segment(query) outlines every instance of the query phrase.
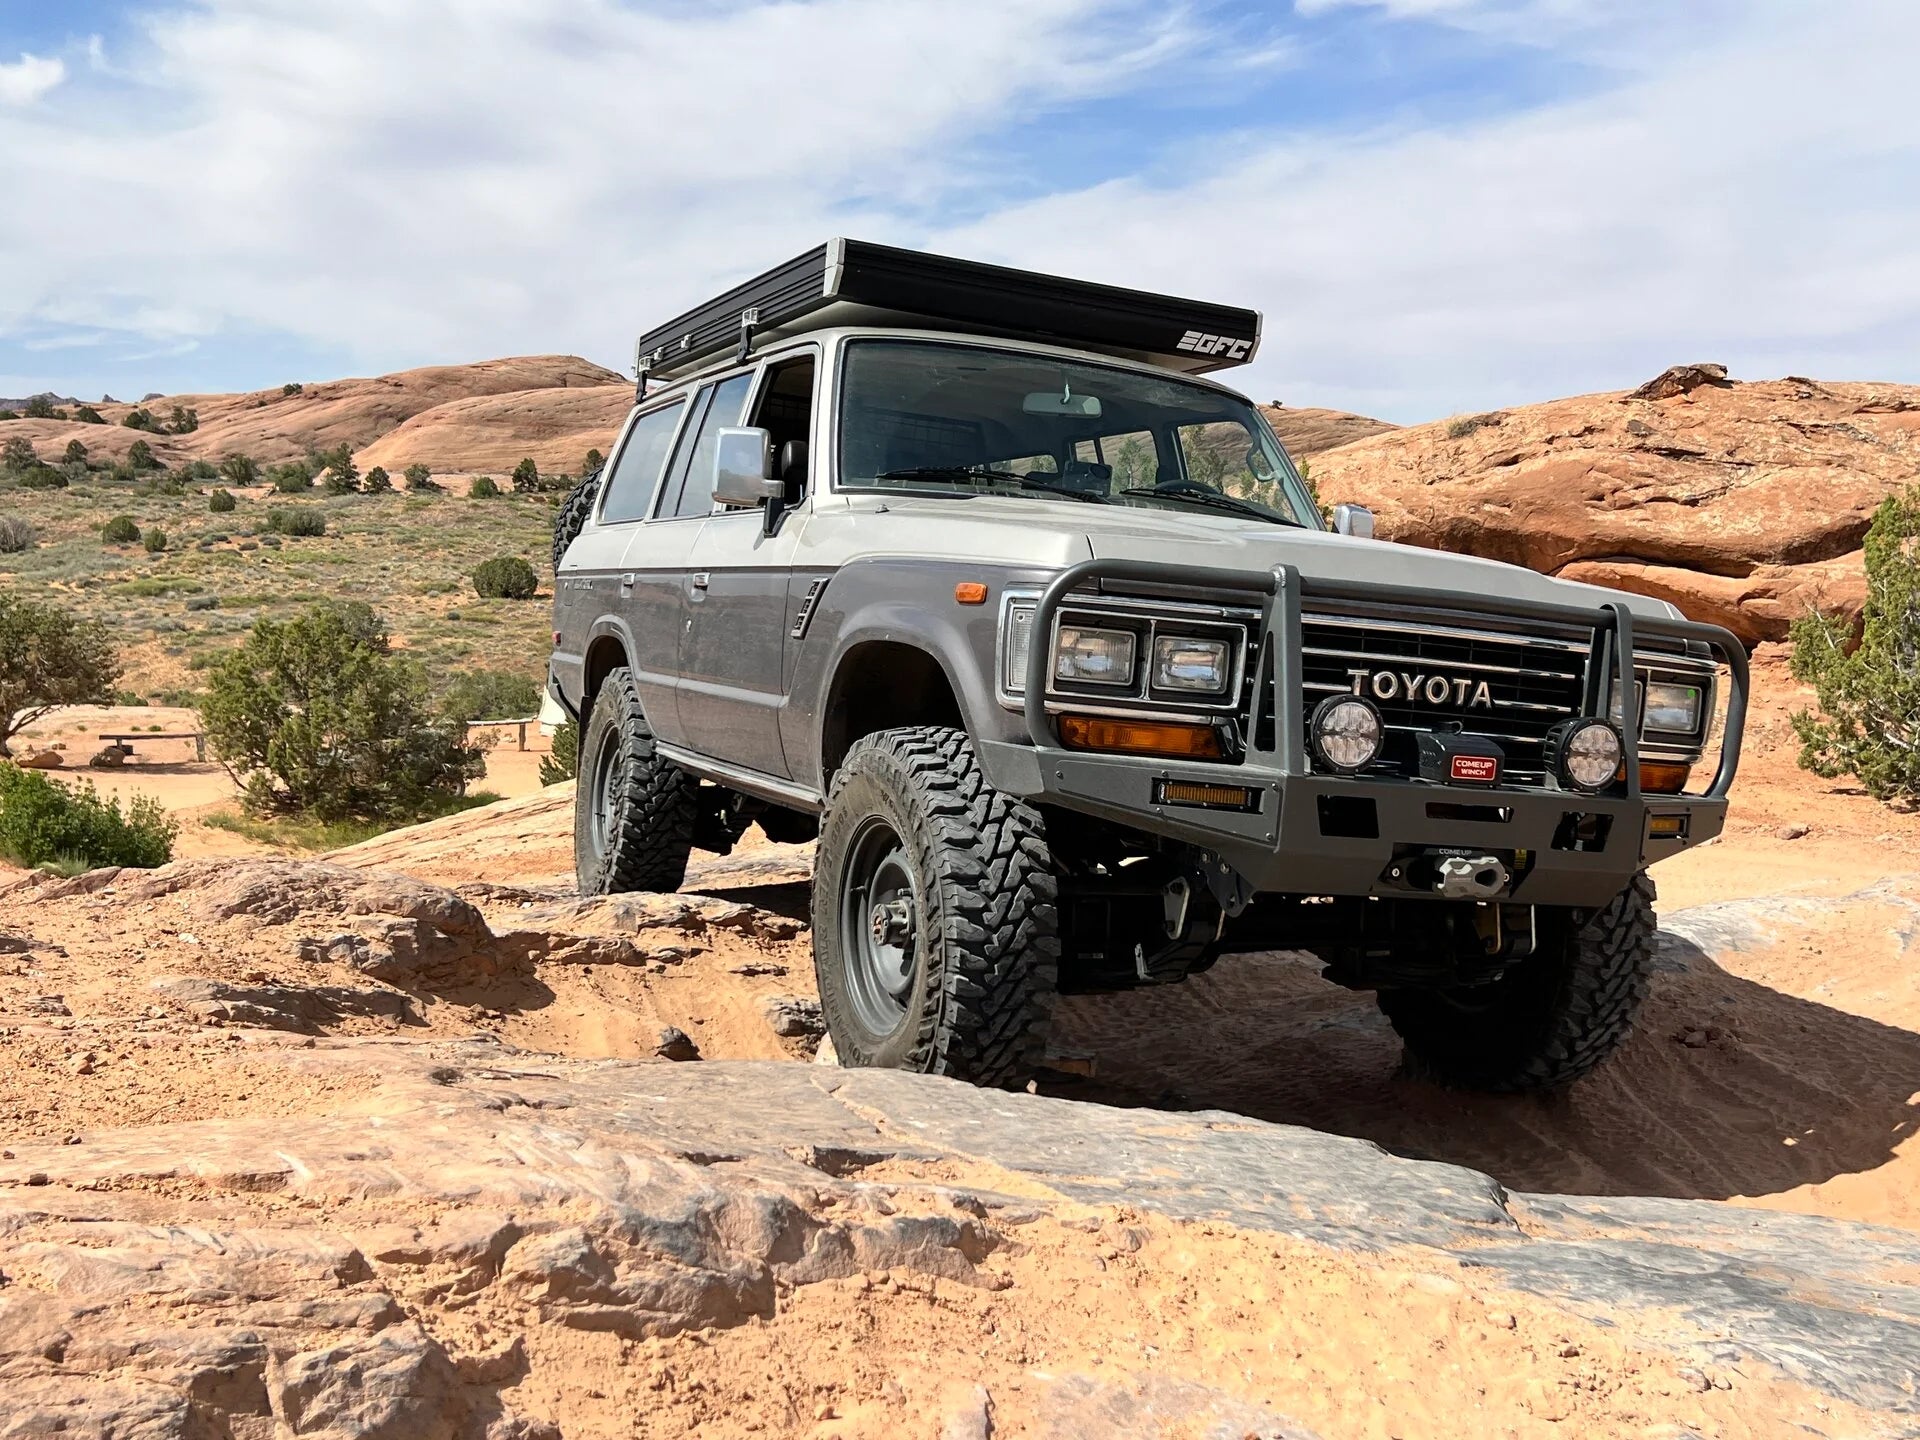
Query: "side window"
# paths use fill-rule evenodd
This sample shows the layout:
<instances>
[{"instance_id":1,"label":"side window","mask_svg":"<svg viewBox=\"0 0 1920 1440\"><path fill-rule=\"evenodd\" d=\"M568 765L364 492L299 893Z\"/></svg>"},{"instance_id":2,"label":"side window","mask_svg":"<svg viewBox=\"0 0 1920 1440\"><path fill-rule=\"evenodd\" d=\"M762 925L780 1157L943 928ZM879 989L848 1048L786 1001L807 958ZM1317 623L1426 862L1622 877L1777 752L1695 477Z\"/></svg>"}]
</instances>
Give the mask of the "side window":
<instances>
[{"instance_id":1,"label":"side window","mask_svg":"<svg viewBox=\"0 0 1920 1440\"><path fill-rule=\"evenodd\" d=\"M1076 441L1075 458L1080 461L1102 464L1111 468L1114 492L1132 487L1153 486L1160 479L1157 447L1152 433L1143 431Z\"/></svg>"},{"instance_id":2,"label":"side window","mask_svg":"<svg viewBox=\"0 0 1920 1440\"><path fill-rule=\"evenodd\" d=\"M617 523L645 518L650 506L686 401L682 400L640 418L631 429L626 442L616 458L605 484L606 492L600 515L601 523Z\"/></svg>"},{"instance_id":3,"label":"side window","mask_svg":"<svg viewBox=\"0 0 1920 1440\"><path fill-rule=\"evenodd\" d=\"M808 453L814 402L815 357L810 354L771 367L753 416L747 423L767 430L771 436L776 472L786 484L786 503L797 504L807 490Z\"/></svg>"},{"instance_id":4,"label":"side window","mask_svg":"<svg viewBox=\"0 0 1920 1440\"><path fill-rule=\"evenodd\" d=\"M1176 431L1187 478L1207 488L1238 497L1258 500L1271 504L1274 499L1266 492L1278 490L1276 485L1262 482L1250 468L1255 440L1245 425L1235 421L1183 425Z\"/></svg>"},{"instance_id":5,"label":"side window","mask_svg":"<svg viewBox=\"0 0 1920 1440\"><path fill-rule=\"evenodd\" d=\"M717 431L721 428L738 425L753 376L749 373L731 377L715 386L690 447L684 438L679 449L689 458L676 461L675 471L679 479L679 491L671 509L662 507L661 518L705 515L712 510L712 491Z\"/></svg>"}]
</instances>

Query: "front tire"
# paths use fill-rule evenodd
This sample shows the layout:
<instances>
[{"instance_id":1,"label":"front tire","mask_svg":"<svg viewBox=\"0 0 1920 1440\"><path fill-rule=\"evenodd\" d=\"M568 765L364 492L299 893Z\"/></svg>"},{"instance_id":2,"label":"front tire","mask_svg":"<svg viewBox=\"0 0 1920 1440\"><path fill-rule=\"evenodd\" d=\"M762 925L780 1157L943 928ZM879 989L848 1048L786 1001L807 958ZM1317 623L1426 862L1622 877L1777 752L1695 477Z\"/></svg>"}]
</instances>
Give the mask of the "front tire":
<instances>
[{"instance_id":1,"label":"front tire","mask_svg":"<svg viewBox=\"0 0 1920 1440\"><path fill-rule=\"evenodd\" d=\"M583 894L676 890L684 880L695 826L697 779L658 755L629 669L612 669L596 694L578 753L574 846L578 887Z\"/></svg>"},{"instance_id":2,"label":"front tire","mask_svg":"<svg viewBox=\"0 0 1920 1440\"><path fill-rule=\"evenodd\" d=\"M822 1008L841 1065L914 1070L1000 1086L1022 1084L1040 1063L1056 988L1058 945L1055 879L1042 816L1033 807L990 788L966 733L941 726L884 731L856 742L835 778L820 836L813 892L813 950Z\"/></svg>"},{"instance_id":3,"label":"front tire","mask_svg":"<svg viewBox=\"0 0 1920 1440\"><path fill-rule=\"evenodd\" d=\"M1567 922L1554 935L1543 935L1540 952L1517 962L1492 984L1448 990L1393 989L1378 994L1378 1005L1405 1043L1411 1071L1449 1087L1500 1093L1545 1092L1561 1089L1591 1072L1617 1050L1630 1034L1632 1019L1647 992L1655 924L1653 880L1642 871L1620 895L1577 927Z\"/></svg>"}]
</instances>

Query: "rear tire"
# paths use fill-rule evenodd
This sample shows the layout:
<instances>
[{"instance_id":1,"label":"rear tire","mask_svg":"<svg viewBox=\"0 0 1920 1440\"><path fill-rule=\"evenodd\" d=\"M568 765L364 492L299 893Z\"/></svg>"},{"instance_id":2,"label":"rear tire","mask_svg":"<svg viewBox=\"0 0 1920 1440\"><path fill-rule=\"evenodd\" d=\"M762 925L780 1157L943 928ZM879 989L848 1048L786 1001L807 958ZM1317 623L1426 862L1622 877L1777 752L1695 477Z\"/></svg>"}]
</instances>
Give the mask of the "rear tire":
<instances>
[{"instance_id":1,"label":"rear tire","mask_svg":"<svg viewBox=\"0 0 1920 1440\"><path fill-rule=\"evenodd\" d=\"M578 887L585 894L676 890L684 880L696 818L697 779L658 755L629 669L622 667L611 670L594 697L586 730L579 743L574 844Z\"/></svg>"},{"instance_id":2,"label":"rear tire","mask_svg":"<svg viewBox=\"0 0 1920 1440\"><path fill-rule=\"evenodd\" d=\"M1379 1006L1405 1043L1410 1071L1449 1087L1500 1093L1541 1092L1561 1089L1588 1074L1615 1052L1630 1034L1633 1017L1647 992L1656 922L1654 882L1642 871L1623 892L1578 928L1565 924L1555 938L1543 934L1541 952L1515 963L1501 978L1487 985L1449 990L1390 989L1376 996Z\"/></svg>"},{"instance_id":3,"label":"rear tire","mask_svg":"<svg viewBox=\"0 0 1920 1440\"><path fill-rule=\"evenodd\" d=\"M813 950L822 1007L841 1065L898 1068L1003 1086L1023 1083L1041 1061L1056 988L1058 957L1056 882L1042 818L1034 808L990 788L966 733L945 727L916 727L873 734L855 743L835 778L821 830L813 892Z\"/></svg>"}]
</instances>

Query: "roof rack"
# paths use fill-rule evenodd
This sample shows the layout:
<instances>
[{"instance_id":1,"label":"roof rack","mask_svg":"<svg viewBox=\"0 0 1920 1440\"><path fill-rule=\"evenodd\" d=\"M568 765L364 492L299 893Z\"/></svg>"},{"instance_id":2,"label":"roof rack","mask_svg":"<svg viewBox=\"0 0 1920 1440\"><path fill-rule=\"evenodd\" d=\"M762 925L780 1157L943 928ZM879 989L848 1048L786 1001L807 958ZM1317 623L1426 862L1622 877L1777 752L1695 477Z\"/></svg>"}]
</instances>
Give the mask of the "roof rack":
<instances>
[{"instance_id":1,"label":"roof rack","mask_svg":"<svg viewBox=\"0 0 1920 1440\"><path fill-rule=\"evenodd\" d=\"M836 237L639 337L634 368L640 381L679 379L712 363L731 348L743 360L757 344L836 325L885 325L1047 342L1145 362L1183 373L1201 373L1251 361L1258 349L1262 316L1257 311L1056 277Z\"/></svg>"}]
</instances>

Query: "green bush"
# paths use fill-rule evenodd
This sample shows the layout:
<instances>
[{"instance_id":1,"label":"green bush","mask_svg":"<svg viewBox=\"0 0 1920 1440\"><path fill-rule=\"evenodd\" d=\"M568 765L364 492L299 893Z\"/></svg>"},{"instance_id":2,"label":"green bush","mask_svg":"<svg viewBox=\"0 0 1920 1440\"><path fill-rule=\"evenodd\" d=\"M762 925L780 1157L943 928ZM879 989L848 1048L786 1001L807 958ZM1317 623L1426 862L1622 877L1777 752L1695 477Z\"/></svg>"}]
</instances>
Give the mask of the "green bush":
<instances>
[{"instance_id":1,"label":"green bush","mask_svg":"<svg viewBox=\"0 0 1920 1440\"><path fill-rule=\"evenodd\" d=\"M31 441L22 436L8 438L0 448L0 469L13 473L25 472L39 463L37 452Z\"/></svg>"},{"instance_id":2,"label":"green bush","mask_svg":"<svg viewBox=\"0 0 1920 1440\"><path fill-rule=\"evenodd\" d=\"M45 490L64 489L69 487L71 481L64 472L45 465L36 465L19 476L18 483L23 488L31 490Z\"/></svg>"},{"instance_id":3,"label":"green bush","mask_svg":"<svg viewBox=\"0 0 1920 1440\"><path fill-rule=\"evenodd\" d=\"M277 493L294 494L305 493L313 488L314 471L306 462L295 460L275 467L269 474L273 488Z\"/></svg>"},{"instance_id":4,"label":"green bush","mask_svg":"<svg viewBox=\"0 0 1920 1440\"><path fill-rule=\"evenodd\" d=\"M25 868L51 864L76 870L116 866L152 868L169 863L178 827L151 797L135 796L123 812L116 798L102 799L86 781L70 788L41 773L0 762L0 855Z\"/></svg>"},{"instance_id":5,"label":"green bush","mask_svg":"<svg viewBox=\"0 0 1920 1440\"><path fill-rule=\"evenodd\" d=\"M225 457L219 467L219 475L233 485L250 486L259 483L260 467L250 456L236 452Z\"/></svg>"},{"instance_id":6,"label":"green bush","mask_svg":"<svg viewBox=\"0 0 1920 1440\"><path fill-rule=\"evenodd\" d=\"M328 495L338 496L358 493L359 487L357 479L348 473L330 467L324 473L321 486Z\"/></svg>"},{"instance_id":7,"label":"green bush","mask_svg":"<svg viewBox=\"0 0 1920 1440\"><path fill-rule=\"evenodd\" d=\"M0 422L16 421L22 418L19 413L10 409L0 409Z\"/></svg>"},{"instance_id":8,"label":"green bush","mask_svg":"<svg viewBox=\"0 0 1920 1440\"><path fill-rule=\"evenodd\" d=\"M142 406L131 410L121 421L123 427L158 433L160 426L150 410Z\"/></svg>"},{"instance_id":9,"label":"green bush","mask_svg":"<svg viewBox=\"0 0 1920 1440\"><path fill-rule=\"evenodd\" d=\"M517 557L496 557L481 563L473 572L472 581L476 592L481 598L530 599L538 592L538 576L529 563Z\"/></svg>"},{"instance_id":10,"label":"green bush","mask_svg":"<svg viewBox=\"0 0 1920 1440\"><path fill-rule=\"evenodd\" d=\"M267 519L267 528L272 534L297 537L317 537L326 534L326 517L321 511L307 508L270 509Z\"/></svg>"},{"instance_id":11,"label":"green bush","mask_svg":"<svg viewBox=\"0 0 1920 1440\"><path fill-rule=\"evenodd\" d=\"M584 459L581 473L583 477L591 475L600 470L604 465L604 455L596 448L590 448Z\"/></svg>"},{"instance_id":12,"label":"green bush","mask_svg":"<svg viewBox=\"0 0 1920 1440\"><path fill-rule=\"evenodd\" d=\"M283 385L281 393L284 399L303 393L304 385L291 382Z\"/></svg>"},{"instance_id":13,"label":"green bush","mask_svg":"<svg viewBox=\"0 0 1920 1440\"><path fill-rule=\"evenodd\" d=\"M529 456L519 462L512 473L511 481L514 493L527 494L538 493L541 487L540 475L535 461Z\"/></svg>"},{"instance_id":14,"label":"green bush","mask_svg":"<svg viewBox=\"0 0 1920 1440\"><path fill-rule=\"evenodd\" d=\"M165 428L169 434L182 435L194 432L199 428L199 418L196 410L175 405L172 409Z\"/></svg>"},{"instance_id":15,"label":"green bush","mask_svg":"<svg viewBox=\"0 0 1920 1440\"><path fill-rule=\"evenodd\" d=\"M99 621L80 619L56 605L21 598L0 589L0 756L9 756L11 737L50 711L65 706L106 702L119 678L119 664L105 626Z\"/></svg>"},{"instance_id":16,"label":"green bush","mask_svg":"<svg viewBox=\"0 0 1920 1440\"><path fill-rule=\"evenodd\" d=\"M149 471L163 468L161 463L154 454L150 443L144 439L138 439L130 446L127 457L127 463L136 472Z\"/></svg>"},{"instance_id":17,"label":"green bush","mask_svg":"<svg viewBox=\"0 0 1920 1440\"><path fill-rule=\"evenodd\" d=\"M577 724L570 719L557 728L552 738L550 754L541 758L538 769L541 785L551 785L576 778L577 774L579 734Z\"/></svg>"},{"instance_id":18,"label":"green bush","mask_svg":"<svg viewBox=\"0 0 1920 1440\"><path fill-rule=\"evenodd\" d=\"M502 493L498 486L491 476L483 475L476 478L472 483L469 492L470 498L498 498Z\"/></svg>"},{"instance_id":19,"label":"green bush","mask_svg":"<svg viewBox=\"0 0 1920 1440\"><path fill-rule=\"evenodd\" d=\"M432 473L429 467L419 462L406 467L403 473L404 482L407 490L413 492L437 492L444 488L432 480Z\"/></svg>"},{"instance_id":20,"label":"green bush","mask_svg":"<svg viewBox=\"0 0 1920 1440\"><path fill-rule=\"evenodd\" d=\"M64 420L68 418L65 412L54 407L52 394L41 394L30 398L26 403L23 412L26 419Z\"/></svg>"},{"instance_id":21,"label":"green bush","mask_svg":"<svg viewBox=\"0 0 1920 1440\"><path fill-rule=\"evenodd\" d=\"M367 494L390 493L393 489L390 474L382 467L376 466L367 472L362 487Z\"/></svg>"},{"instance_id":22,"label":"green bush","mask_svg":"<svg viewBox=\"0 0 1920 1440\"><path fill-rule=\"evenodd\" d=\"M69 441L63 455L63 463L69 465L77 465L83 468L87 466L89 453L87 447L76 438Z\"/></svg>"},{"instance_id":23,"label":"green bush","mask_svg":"<svg viewBox=\"0 0 1920 1440\"><path fill-rule=\"evenodd\" d=\"M449 722L462 723L478 720L516 719L537 715L540 707L540 688L534 680L522 674L499 670L476 670L458 674L448 683L441 697L441 713Z\"/></svg>"},{"instance_id":24,"label":"green bush","mask_svg":"<svg viewBox=\"0 0 1920 1440\"><path fill-rule=\"evenodd\" d=\"M163 552L168 548L168 537L162 528L155 526L147 529L142 536L142 546L148 554L155 554Z\"/></svg>"},{"instance_id":25,"label":"green bush","mask_svg":"<svg viewBox=\"0 0 1920 1440\"><path fill-rule=\"evenodd\" d=\"M107 422L94 407L87 405L79 405L74 413L74 420L81 423L97 425L103 425Z\"/></svg>"},{"instance_id":26,"label":"green bush","mask_svg":"<svg viewBox=\"0 0 1920 1440\"><path fill-rule=\"evenodd\" d=\"M102 539L108 543L117 544L131 544L141 539L141 532L139 527L130 516L121 515L113 517L102 526Z\"/></svg>"},{"instance_id":27,"label":"green bush","mask_svg":"<svg viewBox=\"0 0 1920 1440\"><path fill-rule=\"evenodd\" d=\"M404 821L435 811L485 771L482 751L465 743L457 728L432 721L425 673L415 661L392 653L386 628L365 604L325 603L290 622L259 621L241 648L226 654L214 665L199 710L214 753L242 779L246 806L256 813L299 814L322 820L361 819Z\"/></svg>"},{"instance_id":28,"label":"green bush","mask_svg":"<svg viewBox=\"0 0 1920 1440\"><path fill-rule=\"evenodd\" d=\"M1858 646L1849 647L1851 628L1842 621L1809 614L1793 626L1792 674L1815 688L1821 715L1797 712L1792 719L1802 745L1798 763L1822 777L1856 776L1869 794L1883 801L1920 802L1920 484L1880 504L1866 536L1864 552L1868 589Z\"/></svg>"},{"instance_id":29,"label":"green bush","mask_svg":"<svg viewBox=\"0 0 1920 1440\"><path fill-rule=\"evenodd\" d=\"M206 481L219 478L219 470L205 459L196 458L187 462L180 473L186 479L196 481Z\"/></svg>"},{"instance_id":30,"label":"green bush","mask_svg":"<svg viewBox=\"0 0 1920 1440\"><path fill-rule=\"evenodd\" d=\"M20 553L33 548L37 541L37 532L32 524L18 516L6 515L0 517L0 554Z\"/></svg>"},{"instance_id":31,"label":"green bush","mask_svg":"<svg viewBox=\"0 0 1920 1440\"><path fill-rule=\"evenodd\" d=\"M216 488L209 494L209 511L213 513L232 513L237 507L237 500L226 488Z\"/></svg>"}]
</instances>

